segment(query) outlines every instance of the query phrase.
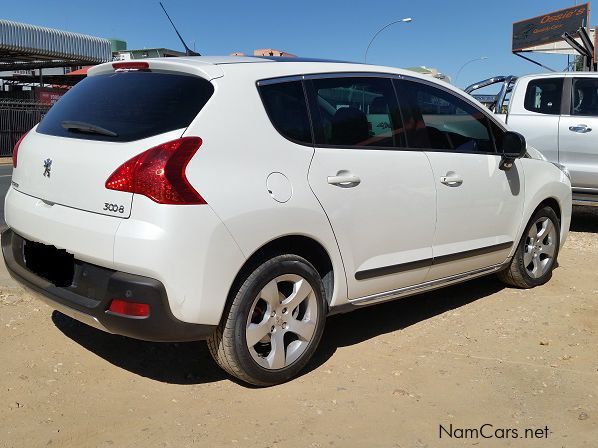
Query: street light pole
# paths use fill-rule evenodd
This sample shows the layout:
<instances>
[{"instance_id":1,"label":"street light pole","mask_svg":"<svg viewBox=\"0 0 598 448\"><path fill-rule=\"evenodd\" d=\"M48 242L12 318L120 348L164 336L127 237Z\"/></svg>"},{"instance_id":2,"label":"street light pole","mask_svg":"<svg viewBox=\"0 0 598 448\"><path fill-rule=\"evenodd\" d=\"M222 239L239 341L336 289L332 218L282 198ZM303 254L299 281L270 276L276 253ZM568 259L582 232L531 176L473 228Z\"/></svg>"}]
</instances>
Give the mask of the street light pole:
<instances>
[{"instance_id":1,"label":"street light pole","mask_svg":"<svg viewBox=\"0 0 598 448\"><path fill-rule=\"evenodd\" d=\"M478 57L470 60L464 63L459 69L455 77L455 86L457 83L457 81L460 74L464 67L473 62L486 60L489 58L486 56L481 56L483 57Z\"/></svg>"},{"instance_id":2,"label":"street light pole","mask_svg":"<svg viewBox=\"0 0 598 448\"><path fill-rule=\"evenodd\" d=\"M405 18L391 22L386 25L377 31L372 38L369 43L365 52L364 57L364 63L367 63L367 55L370 48L370 47L377 36L384 30L394 24L404 22L404 23L408 23L412 21L412 18L408 17L409 18Z\"/></svg>"}]
</instances>

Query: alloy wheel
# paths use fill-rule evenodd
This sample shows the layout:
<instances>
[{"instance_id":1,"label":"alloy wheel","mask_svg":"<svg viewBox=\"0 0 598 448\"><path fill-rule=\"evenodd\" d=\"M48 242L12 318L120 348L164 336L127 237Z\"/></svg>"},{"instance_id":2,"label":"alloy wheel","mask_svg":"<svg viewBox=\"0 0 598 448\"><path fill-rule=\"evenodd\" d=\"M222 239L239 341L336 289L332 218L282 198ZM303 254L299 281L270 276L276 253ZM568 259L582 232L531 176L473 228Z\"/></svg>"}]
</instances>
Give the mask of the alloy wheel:
<instances>
[{"instance_id":1,"label":"alloy wheel","mask_svg":"<svg viewBox=\"0 0 598 448\"><path fill-rule=\"evenodd\" d=\"M285 274L275 278L265 285L255 299L250 309L246 327L246 341L252 358L262 367L269 370L277 370L287 367L300 358L309 345L315 332L318 318L318 305L315 293L309 282L298 274Z\"/></svg>"},{"instance_id":2,"label":"alloy wheel","mask_svg":"<svg viewBox=\"0 0 598 448\"><path fill-rule=\"evenodd\" d=\"M555 255L557 251L557 240L556 227L550 218L546 217L541 217L530 227L525 243L523 257L523 262L526 270L530 277L535 278L540 278L551 269L555 259Z\"/></svg>"}]
</instances>

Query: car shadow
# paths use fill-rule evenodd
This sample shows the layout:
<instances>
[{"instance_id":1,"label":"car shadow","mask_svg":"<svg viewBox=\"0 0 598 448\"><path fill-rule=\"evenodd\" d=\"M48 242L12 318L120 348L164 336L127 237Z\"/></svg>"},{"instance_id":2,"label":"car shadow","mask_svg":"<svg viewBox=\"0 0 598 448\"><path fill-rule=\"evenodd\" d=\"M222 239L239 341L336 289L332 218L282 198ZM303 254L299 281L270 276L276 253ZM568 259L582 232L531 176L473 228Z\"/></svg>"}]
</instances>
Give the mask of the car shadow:
<instances>
[{"instance_id":1,"label":"car shadow","mask_svg":"<svg viewBox=\"0 0 598 448\"><path fill-rule=\"evenodd\" d=\"M505 288L505 285L494 276L487 276L475 280L439 289L434 291L360 309L350 313L332 316L328 319L323 337L320 346L308 368L310 370L318 367L331 357L338 348L357 344L378 336L407 328L413 325L449 311L456 309L491 295Z\"/></svg>"},{"instance_id":2,"label":"car shadow","mask_svg":"<svg viewBox=\"0 0 598 448\"><path fill-rule=\"evenodd\" d=\"M569 230L576 232L598 233L598 207L582 206L574 206L573 209L571 225Z\"/></svg>"},{"instance_id":3,"label":"car shadow","mask_svg":"<svg viewBox=\"0 0 598 448\"><path fill-rule=\"evenodd\" d=\"M162 382L176 384L201 384L230 379L236 381L219 368L210 355L205 342L169 343L158 343L142 341L106 333L86 325L54 310L52 319L57 328L73 341L114 365L141 376ZM412 325L448 311L461 307L500 291L504 286L496 277L490 276L431 292L365 308L349 313L332 316L327 320L325 331L317 351L302 373L307 373L321 366L332 357L338 348L358 344L378 336L407 328Z\"/></svg>"},{"instance_id":4,"label":"car shadow","mask_svg":"<svg viewBox=\"0 0 598 448\"><path fill-rule=\"evenodd\" d=\"M117 335L110 334L82 323L55 310L52 315L52 320L56 327L65 335L78 344L114 365L141 376L162 382L176 384L199 384L219 381L228 378L227 374L218 367L211 357L205 342L167 343L148 342Z\"/></svg>"}]
</instances>

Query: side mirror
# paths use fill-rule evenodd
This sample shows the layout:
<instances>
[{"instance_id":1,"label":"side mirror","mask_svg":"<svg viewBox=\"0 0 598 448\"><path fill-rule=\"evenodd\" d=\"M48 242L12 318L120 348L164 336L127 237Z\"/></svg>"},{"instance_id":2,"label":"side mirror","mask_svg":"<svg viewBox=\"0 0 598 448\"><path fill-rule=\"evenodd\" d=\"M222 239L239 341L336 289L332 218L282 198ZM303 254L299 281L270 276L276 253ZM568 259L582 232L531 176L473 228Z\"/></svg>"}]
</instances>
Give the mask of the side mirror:
<instances>
[{"instance_id":1,"label":"side mirror","mask_svg":"<svg viewBox=\"0 0 598 448\"><path fill-rule=\"evenodd\" d=\"M502 157L500 169L504 170L508 170L512 168L513 164L516 159L524 157L527 149L525 137L517 132L509 131L503 135L502 144Z\"/></svg>"}]
</instances>

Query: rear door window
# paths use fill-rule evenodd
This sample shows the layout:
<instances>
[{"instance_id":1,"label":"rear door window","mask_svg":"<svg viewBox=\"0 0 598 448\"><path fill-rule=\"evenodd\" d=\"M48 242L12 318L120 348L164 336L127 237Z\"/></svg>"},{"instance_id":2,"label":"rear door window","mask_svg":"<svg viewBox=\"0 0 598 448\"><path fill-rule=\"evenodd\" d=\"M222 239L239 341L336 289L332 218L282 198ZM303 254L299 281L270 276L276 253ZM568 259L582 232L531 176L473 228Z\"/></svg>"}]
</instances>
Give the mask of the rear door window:
<instances>
[{"instance_id":1,"label":"rear door window","mask_svg":"<svg viewBox=\"0 0 598 448\"><path fill-rule=\"evenodd\" d=\"M573 97L572 108L572 115L593 116L598 116L598 79L594 78L574 78L573 81L572 93Z\"/></svg>"},{"instance_id":2,"label":"rear door window","mask_svg":"<svg viewBox=\"0 0 598 448\"><path fill-rule=\"evenodd\" d=\"M563 78L550 78L546 79L539 79L531 80L527 86L524 102L524 108L529 111L543 114L556 115L560 115L561 107L561 102L563 87Z\"/></svg>"},{"instance_id":3,"label":"rear door window","mask_svg":"<svg viewBox=\"0 0 598 448\"><path fill-rule=\"evenodd\" d=\"M392 83L390 79L378 77L340 77L317 79L312 80L312 117L314 121L314 131L317 144L347 147L405 147L405 140L402 123Z\"/></svg>"},{"instance_id":4,"label":"rear door window","mask_svg":"<svg viewBox=\"0 0 598 448\"><path fill-rule=\"evenodd\" d=\"M263 103L269 117L272 123L279 133L288 139L299 143L312 145L312 138L311 129L303 86L301 81L290 81L261 85L259 88Z\"/></svg>"},{"instance_id":5,"label":"rear door window","mask_svg":"<svg viewBox=\"0 0 598 448\"><path fill-rule=\"evenodd\" d=\"M87 77L73 88L53 106L37 128L37 132L50 135L74 138L121 142L138 140L170 131L188 127L214 92L213 84L202 78L190 75L150 72L122 72Z\"/></svg>"}]
</instances>

